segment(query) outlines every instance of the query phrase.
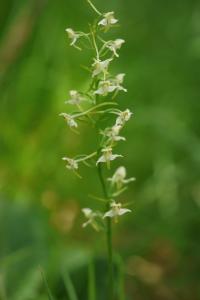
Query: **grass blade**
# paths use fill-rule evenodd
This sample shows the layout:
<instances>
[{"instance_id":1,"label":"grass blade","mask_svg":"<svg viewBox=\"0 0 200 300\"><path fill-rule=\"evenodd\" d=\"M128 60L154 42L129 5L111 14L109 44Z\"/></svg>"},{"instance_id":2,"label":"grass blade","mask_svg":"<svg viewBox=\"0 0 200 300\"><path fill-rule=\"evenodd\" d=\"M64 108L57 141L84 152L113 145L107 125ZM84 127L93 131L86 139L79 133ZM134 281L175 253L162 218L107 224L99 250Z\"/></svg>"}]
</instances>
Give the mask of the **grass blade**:
<instances>
[{"instance_id":1,"label":"grass blade","mask_svg":"<svg viewBox=\"0 0 200 300\"><path fill-rule=\"evenodd\" d=\"M88 300L96 300L96 285L95 280L96 282L95 273L95 268L94 263L95 262L91 261L88 268Z\"/></svg>"},{"instance_id":2,"label":"grass blade","mask_svg":"<svg viewBox=\"0 0 200 300\"><path fill-rule=\"evenodd\" d=\"M124 300L126 299L125 295L124 284L124 265L122 259L118 254L115 258L116 261L118 274L117 279L118 295L119 300Z\"/></svg>"},{"instance_id":3,"label":"grass blade","mask_svg":"<svg viewBox=\"0 0 200 300\"><path fill-rule=\"evenodd\" d=\"M3 300L7 300L6 291L5 283L5 279L3 273L0 273L0 299Z\"/></svg>"},{"instance_id":4,"label":"grass blade","mask_svg":"<svg viewBox=\"0 0 200 300\"><path fill-rule=\"evenodd\" d=\"M68 273L69 272L64 272L63 275L63 279L66 290L70 300L78 300L78 299L74 286Z\"/></svg>"},{"instance_id":5,"label":"grass blade","mask_svg":"<svg viewBox=\"0 0 200 300\"><path fill-rule=\"evenodd\" d=\"M40 266L40 270L41 274L44 284L44 286L45 286L48 297L49 300L54 300L54 298L50 290L46 277L44 272L42 268Z\"/></svg>"}]
</instances>

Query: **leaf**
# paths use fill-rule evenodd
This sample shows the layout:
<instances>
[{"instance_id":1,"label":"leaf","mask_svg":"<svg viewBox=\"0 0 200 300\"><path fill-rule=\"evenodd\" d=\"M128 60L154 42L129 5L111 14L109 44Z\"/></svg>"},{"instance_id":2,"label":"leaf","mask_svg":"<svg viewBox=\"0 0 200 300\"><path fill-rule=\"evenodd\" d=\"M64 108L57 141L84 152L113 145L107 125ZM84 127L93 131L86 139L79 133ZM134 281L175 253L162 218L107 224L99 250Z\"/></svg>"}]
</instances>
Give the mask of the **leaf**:
<instances>
[{"instance_id":1,"label":"leaf","mask_svg":"<svg viewBox=\"0 0 200 300\"><path fill-rule=\"evenodd\" d=\"M69 272L64 271L66 272L63 272L63 278L64 284L70 300L78 300L78 299L74 286L68 273Z\"/></svg>"},{"instance_id":2,"label":"leaf","mask_svg":"<svg viewBox=\"0 0 200 300\"><path fill-rule=\"evenodd\" d=\"M34 269L30 271L23 280L23 281L19 289L17 289L17 290L12 298L12 300L23 300L34 299L38 298L38 294L39 288L41 284L41 277L38 271L38 269Z\"/></svg>"},{"instance_id":3,"label":"leaf","mask_svg":"<svg viewBox=\"0 0 200 300\"><path fill-rule=\"evenodd\" d=\"M48 297L49 300L54 300L54 298L52 294L48 285L48 283L44 272L42 268L40 266L40 270L42 277L46 290Z\"/></svg>"},{"instance_id":4,"label":"leaf","mask_svg":"<svg viewBox=\"0 0 200 300\"><path fill-rule=\"evenodd\" d=\"M95 269L94 263L95 262L91 261L88 268L88 300L96 300L96 286Z\"/></svg>"}]
</instances>

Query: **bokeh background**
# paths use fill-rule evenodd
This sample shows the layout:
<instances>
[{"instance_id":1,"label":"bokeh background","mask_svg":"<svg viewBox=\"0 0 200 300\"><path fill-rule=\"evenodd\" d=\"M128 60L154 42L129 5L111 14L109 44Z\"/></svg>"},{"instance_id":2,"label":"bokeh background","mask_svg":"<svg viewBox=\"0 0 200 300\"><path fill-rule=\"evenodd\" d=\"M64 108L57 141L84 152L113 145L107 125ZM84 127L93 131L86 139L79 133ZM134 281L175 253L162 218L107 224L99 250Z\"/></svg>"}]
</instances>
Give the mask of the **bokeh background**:
<instances>
[{"instance_id":1,"label":"bokeh background","mask_svg":"<svg viewBox=\"0 0 200 300\"><path fill-rule=\"evenodd\" d=\"M106 273L104 235L80 227L83 220L80 210L86 206L99 207L100 203L89 198L88 194L101 194L98 180L92 169L82 168L83 180L78 179L65 169L61 157L90 151L95 144L95 137L91 130L85 128L81 135L76 135L67 129L58 115L65 107L64 102L67 98L69 89L82 89L89 81L88 73L79 65L88 64L90 53L80 52L68 46L68 40L64 29L68 27L84 31L95 15L84 0L8 0L0 2L0 299L7 300L49 299L41 276L40 267L44 270L50 288L56 299L68 299L64 284L63 274L66 270L71 277L80 299L87 300L88 268L92 261L95 266L98 295L97 300L105 299L104 289ZM126 300L200 300L200 119L200 3L196 0L141 1L127 0L96 0L95 4L103 11L114 11L122 26L112 31L113 36L124 38L127 42L121 51L119 61L113 65L113 71L127 73L125 84L129 93L118 98L122 108L129 108L135 113L124 132L128 142L119 144L118 151L124 154L123 160L114 165L125 164L129 175L137 178L123 197L124 202L133 201L133 213L123 218L114 230L114 246L124 262ZM121 260L116 255L116 264ZM120 281L115 284L119 289Z\"/></svg>"}]
</instances>

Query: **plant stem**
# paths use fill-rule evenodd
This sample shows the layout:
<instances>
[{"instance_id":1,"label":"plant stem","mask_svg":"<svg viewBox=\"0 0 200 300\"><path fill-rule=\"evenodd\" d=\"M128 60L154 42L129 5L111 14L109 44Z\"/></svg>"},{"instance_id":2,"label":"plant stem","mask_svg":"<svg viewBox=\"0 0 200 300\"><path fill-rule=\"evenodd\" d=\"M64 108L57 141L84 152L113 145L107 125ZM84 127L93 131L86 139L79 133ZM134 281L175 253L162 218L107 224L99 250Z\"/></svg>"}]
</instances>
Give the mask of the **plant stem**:
<instances>
[{"instance_id":1,"label":"plant stem","mask_svg":"<svg viewBox=\"0 0 200 300\"><path fill-rule=\"evenodd\" d=\"M99 60L99 53L95 38L94 32L93 32L91 28L91 32L93 44L96 52L97 60Z\"/></svg>"},{"instance_id":2,"label":"plant stem","mask_svg":"<svg viewBox=\"0 0 200 300\"><path fill-rule=\"evenodd\" d=\"M92 8L98 15L102 15L102 14L94 5L90 0L87 0L87 1Z\"/></svg>"},{"instance_id":3,"label":"plant stem","mask_svg":"<svg viewBox=\"0 0 200 300\"><path fill-rule=\"evenodd\" d=\"M111 218L107 218L107 232L106 230L107 237L107 241L108 259L108 280L109 278L108 285L108 300L113 300L114 298L114 287L113 282L114 284L113 277L113 254L112 235L112 222ZM99 163L98 166L98 173L99 177L102 187L104 195L104 197L108 200L106 204L106 211L110 210L110 206L109 195L106 186L105 181L103 175L101 163Z\"/></svg>"},{"instance_id":4,"label":"plant stem","mask_svg":"<svg viewBox=\"0 0 200 300\"><path fill-rule=\"evenodd\" d=\"M116 103L110 102L105 102L101 103L93 107L92 107L89 109L80 113L74 114L73 117L74 118L80 117L85 115L91 112L96 109L104 106L113 105L117 105Z\"/></svg>"},{"instance_id":5,"label":"plant stem","mask_svg":"<svg viewBox=\"0 0 200 300\"><path fill-rule=\"evenodd\" d=\"M93 153L82 158L76 159L77 162L79 162L87 160L97 155L97 152L93 152Z\"/></svg>"},{"instance_id":6,"label":"plant stem","mask_svg":"<svg viewBox=\"0 0 200 300\"><path fill-rule=\"evenodd\" d=\"M95 272L95 268L94 261L92 260L89 265L88 272L88 300L96 300L96 283Z\"/></svg>"}]
</instances>

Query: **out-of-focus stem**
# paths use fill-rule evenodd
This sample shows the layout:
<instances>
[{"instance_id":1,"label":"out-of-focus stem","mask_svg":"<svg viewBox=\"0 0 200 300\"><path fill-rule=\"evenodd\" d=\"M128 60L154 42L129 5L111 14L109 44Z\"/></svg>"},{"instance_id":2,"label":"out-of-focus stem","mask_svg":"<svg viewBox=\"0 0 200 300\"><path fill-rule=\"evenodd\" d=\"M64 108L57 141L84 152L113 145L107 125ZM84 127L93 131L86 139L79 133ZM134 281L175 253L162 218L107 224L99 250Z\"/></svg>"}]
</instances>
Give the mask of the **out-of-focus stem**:
<instances>
[{"instance_id":1,"label":"out-of-focus stem","mask_svg":"<svg viewBox=\"0 0 200 300\"><path fill-rule=\"evenodd\" d=\"M106 236L107 240L108 260L108 275L109 279L108 284L108 300L113 300L114 298L114 294L113 267L113 255L112 236L112 222L111 218L107 218L107 227ZM102 187L104 195L104 196L107 200L106 207L106 211L110 210L110 204L108 192L106 186L103 175L101 162L98 165L98 173L99 177Z\"/></svg>"}]
</instances>

